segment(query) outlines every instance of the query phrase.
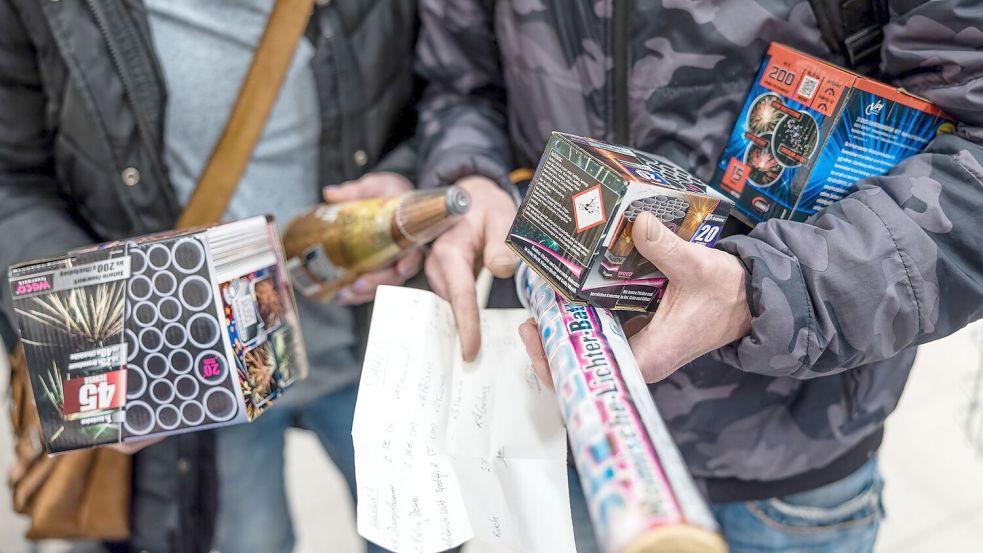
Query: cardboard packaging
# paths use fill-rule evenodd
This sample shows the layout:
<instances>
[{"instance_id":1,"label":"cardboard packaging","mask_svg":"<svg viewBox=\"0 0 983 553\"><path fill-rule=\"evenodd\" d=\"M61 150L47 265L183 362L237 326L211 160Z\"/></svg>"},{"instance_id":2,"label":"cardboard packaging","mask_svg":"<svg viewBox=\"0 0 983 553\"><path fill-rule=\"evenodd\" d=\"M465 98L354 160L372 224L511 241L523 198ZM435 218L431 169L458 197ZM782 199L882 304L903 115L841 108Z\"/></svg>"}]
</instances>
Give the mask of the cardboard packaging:
<instances>
[{"instance_id":1,"label":"cardboard packaging","mask_svg":"<svg viewBox=\"0 0 983 553\"><path fill-rule=\"evenodd\" d=\"M293 381L306 375L307 363L294 300L286 272L276 227L271 217L256 217L213 227L162 233L85 248L53 258L19 264L9 269L9 281L47 450L51 453L235 424L252 420L273 403Z\"/></svg>"},{"instance_id":2,"label":"cardboard packaging","mask_svg":"<svg viewBox=\"0 0 983 553\"><path fill-rule=\"evenodd\" d=\"M712 187L736 201L735 216L751 225L772 218L801 221L854 191L856 181L866 177L884 174L902 160L919 152L939 133L952 131L954 126L940 109L927 101L890 86L848 71L775 42L769 49L722 156Z\"/></svg>"},{"instance_id":3,"label":"cardboard packaging","mask_svg":"<svg viewBox=\"0 0 983 553\"><path fill-rule=\"evenodd\" d=\"M652 213L684 240L714 246L733 203L711 190L701 181L667 160L646 153L585 138L554 132L542 157L507 239L512 249L569 301L618 310L650 311L655 309L665 290L666 278L635 250L632 233L635 218L644 210Z\"/></svg>"}]
</instances>

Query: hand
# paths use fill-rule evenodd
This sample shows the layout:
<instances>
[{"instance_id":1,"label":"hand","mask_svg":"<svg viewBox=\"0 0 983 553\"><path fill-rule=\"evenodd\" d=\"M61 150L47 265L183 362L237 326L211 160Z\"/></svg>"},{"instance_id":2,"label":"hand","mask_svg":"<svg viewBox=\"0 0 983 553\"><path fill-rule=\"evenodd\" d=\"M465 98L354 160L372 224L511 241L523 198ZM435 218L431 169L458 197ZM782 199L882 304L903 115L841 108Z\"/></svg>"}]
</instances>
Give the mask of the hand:
<instances>
[{"instance_id":1,"label":"hand","mask_svg":"<svg viewBox=\"0 0 983 553\"><path fill-rule=\"evenodd\" d=\"M684 241L653 216L643 213L636 220L633 231L633 240L638 251L669 278L668 287L658 309L641 330L631 336L630 343L645 381L651 383L667 378L682 366L707 353L747 336L751 328L751 315L747 303L745 283L746 271L738 259L731 254ZM538 330L531 319L519 327L519 333L533 362L533 368L544 382L552 385ZM637 317L625 324L627 334L633 324L641 322Z\"/></svg>"},{"instance_id":2,"label":"hand","mask_svg":"<svg viewBox=\"0 0 983 553\"><path fill-rule=\"evenodd\" d=\"M465 361L474 361L480 348L480 326L475 284L476 275L482 264L497 278L508 278L514 273L517 262L515 254L508 248L505 241L517 210L512 198L493 181L485 177L473 176L459 180L456 184L466 190L471 195L471 208L463 218L435 241L425 264L425 272L434 291L451 304L460 336L462 355Z\"/></svg>"},{"instance_id":3,"label":"hand","mask_svg":"<svg viewBox=\"0 0 983 553\"><path fill-rule=\"evenodd\" d=\"M165 438L163 437L157 437L138 441L123 443L109 445L110 448L120 453L127 455L132 455L140 451L145 448L160 442Z\"/></svg>"},{"instance_id":4,"label":"hand","mask_svg":"<svg viewBox=\"0 0 983 553\"><path fill-rule=\"evenodd\" d=\"M555 389L550 369L541 339L538 326L533 318L529 318L519 326L519 335L530 358L533 371L541 381L550 389ZM626 335L630 337L636 334L644 328L652 318L652 314L644 314L633 317L622 324L622 329Z\"/></svg>"},{"instance_id":5,"label":"hand","mask_svg":"<svg viewBox=\"0 0 983 553\"><path fill-rule=\"evenodd\" d=\"M413 249L391 266L361 275L355 282L339 291L335 298L338 303L346 305L354 305L368 302L374 298L376 289L382 285L401 285L411 277L419 272L422 262L423 256L419 249ZM338 203L371 198L395 196L414 189L412 183L405 177L400 174L389 172L368 173L356 180L324 187L323 196L327 203Z\"/></svg>"}]
</instances>

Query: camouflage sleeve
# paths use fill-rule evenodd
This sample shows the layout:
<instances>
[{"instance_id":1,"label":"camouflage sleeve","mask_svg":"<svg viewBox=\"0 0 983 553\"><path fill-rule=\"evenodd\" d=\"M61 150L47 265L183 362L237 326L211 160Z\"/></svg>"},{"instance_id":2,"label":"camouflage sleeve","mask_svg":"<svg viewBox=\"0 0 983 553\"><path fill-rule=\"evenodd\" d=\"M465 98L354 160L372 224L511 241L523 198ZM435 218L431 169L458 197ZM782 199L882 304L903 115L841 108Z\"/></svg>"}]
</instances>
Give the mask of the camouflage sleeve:
<instances>
[{"instance_id":1,"label":"camouflage sleeve","mask_svg":"<svg viewBox=\"0 0 983 553\"><path fill-rule=\"evenodd\" d=\"M816 377L891 357L903 349L946 336L983 316L983 159L983 3L978 0L936 0L902 12L886 30L884 68L912 91L934 101L961 121L957 134L938 136L924 152L905 161L887 175L863 180L858 191L819 213L806 223L771 221L758 227L747 237L733 237L721 242L722 248L741 257L749 271L749 302L753 318L751 335L713 354L742 370L775 376Z\"/></svg>"},{"instance_id":2,"label":"camouflage sleeve","mask_svg":"<svg viewBox=\"0 0 983 553\"><path fill-rule=\"evenodd\" d=\"M512 188L509 178L511 163L507 134L503 85L489 2L485 0L423 0L420 5L421 33L417 48L417 71L428 81L421 104L418 132L420 139L420 162L419 183L422 188L450 184L463 177L477 174L491 178L511 192Z\"/></svg>"}]
</instances>

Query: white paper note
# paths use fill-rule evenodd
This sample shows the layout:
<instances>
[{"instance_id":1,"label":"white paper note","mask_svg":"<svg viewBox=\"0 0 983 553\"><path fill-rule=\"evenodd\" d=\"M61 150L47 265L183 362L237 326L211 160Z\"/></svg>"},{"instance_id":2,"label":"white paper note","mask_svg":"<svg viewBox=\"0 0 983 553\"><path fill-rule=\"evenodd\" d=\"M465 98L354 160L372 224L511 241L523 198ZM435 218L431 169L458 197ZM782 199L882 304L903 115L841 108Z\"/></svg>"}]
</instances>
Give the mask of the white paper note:
<instances>
[{"instance_id":1,"label":"white paper note","mask_svg":"<svg viewBox=\"0 0 983 553\"><path fill-rule=\"evenodd\" d=\"M472 538L500 545L519 553L559 553L575 551L566 476L566 436L555 395L536 379L517 334L517 326L529 316L525 310L489 310L481 312L482 352L474 363L463 363L451 306L430 292L394 287L382 287L378 290L353 425L358 492L357 513L358 532L365 538L397 553L436 553L458 545Z\"/></svg>"}]
</instances>

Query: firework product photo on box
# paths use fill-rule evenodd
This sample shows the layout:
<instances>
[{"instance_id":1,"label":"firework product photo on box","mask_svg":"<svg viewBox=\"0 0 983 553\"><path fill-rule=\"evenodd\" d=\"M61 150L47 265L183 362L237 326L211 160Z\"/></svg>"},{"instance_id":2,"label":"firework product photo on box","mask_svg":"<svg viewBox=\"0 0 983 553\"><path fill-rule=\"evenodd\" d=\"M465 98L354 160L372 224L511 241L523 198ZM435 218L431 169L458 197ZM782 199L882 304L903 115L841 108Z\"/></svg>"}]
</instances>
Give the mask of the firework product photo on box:
<instances>
[{"instance_id":1,"label":"firework product photo on box","mask_svg":"<svg viewBox=\"0 0 983 553\"><path fill-rule=\"evenodd\" d=\"M270 405L294 380L306 374L307 368L293 295L284 267L279 238L272 218L256 217L213 227L162 233L76 250L54 258L19 264L10 268L8 277L47 449L53 453L251 421Z\"/></svg>"},{"instance_id":2,"label":"firework product photo on box","mask_svg":"<svg viewBox=\"0 0 983 553\"><path fill-rule=\"evenodd\" d=\"M713 247L733 205L733 203L684 170L665 159L629 148L571 135L554 132L548 144L511 228L507 241L512 249L569 301L620 310L650 311L655 309L666 287L666 277L635 249L632 236L635 220L643 212L651 213L672 231L685 240Z\"/></svg>"},{"instance_id":3,"label":"firework product photo on box","mask_svg":"<svg viewBox=\"0 0 983 553\"><path fill-rule=\"evenodd\" d=\"M904 91L848 71L780 44L771 45L724 151L713 186L736 202L734 216L751 225L774 217L801 221L852 192L858 179L884 174L902 160L922 150L937 134L954 130L953 124L940 109L929 102Z\"/></svg>"}]
</instances>

